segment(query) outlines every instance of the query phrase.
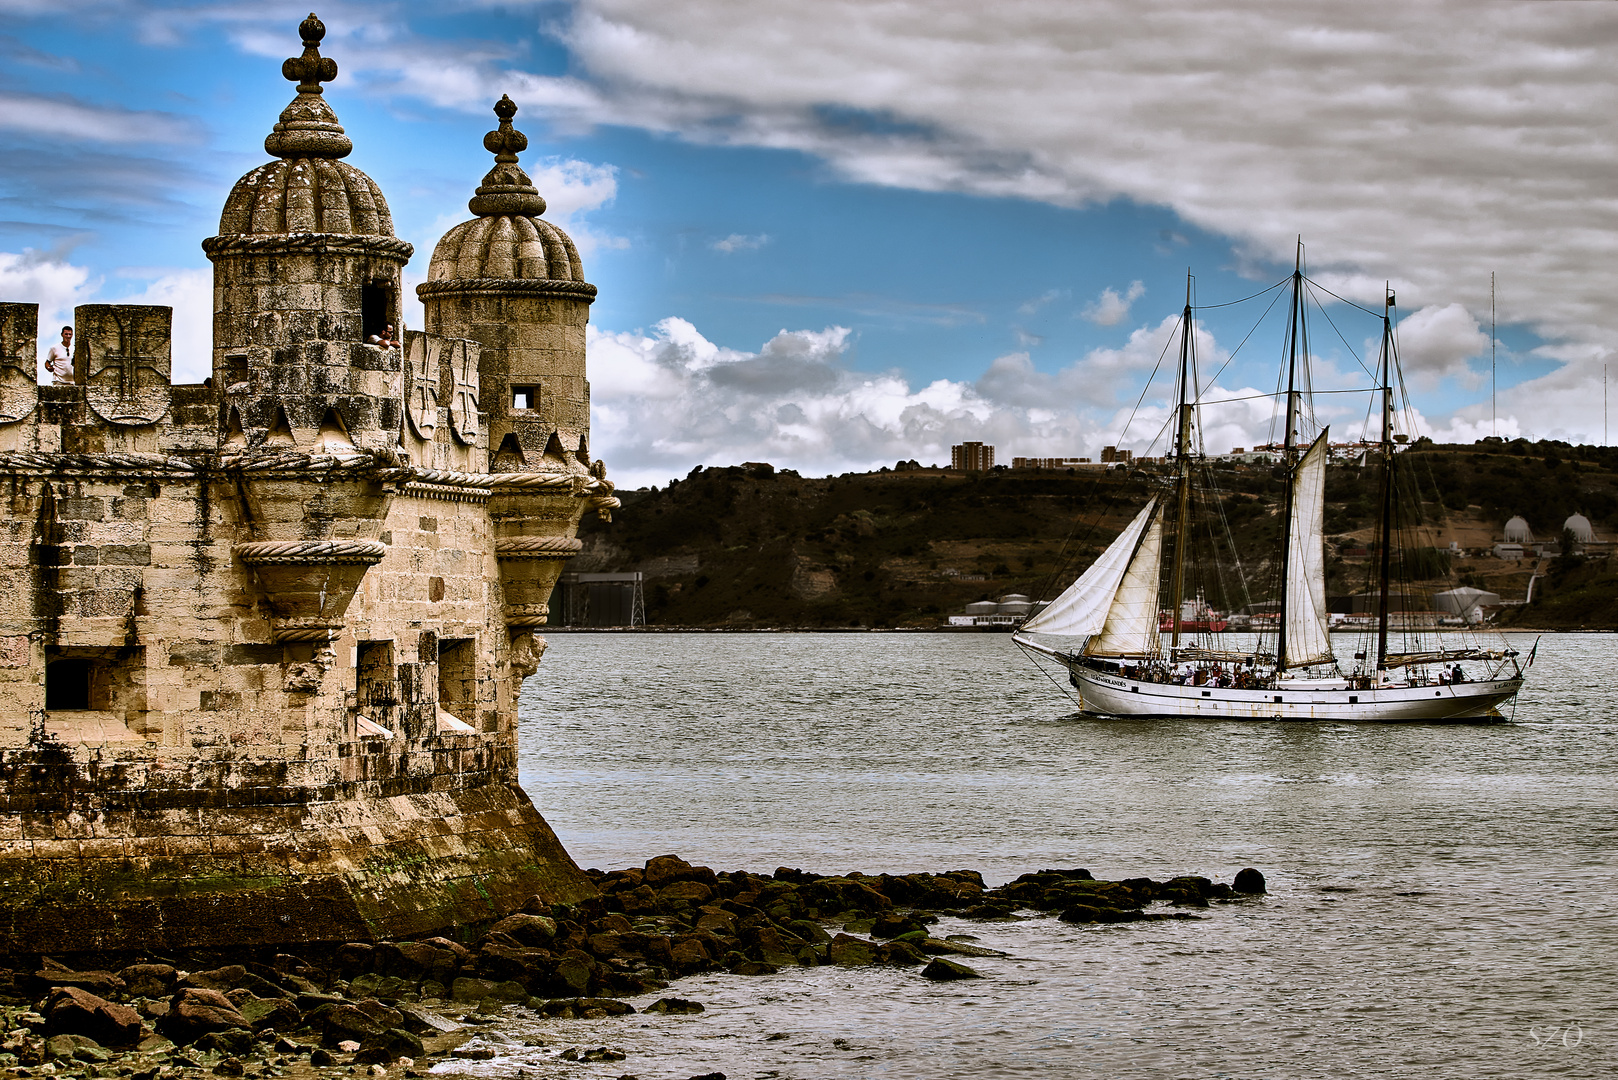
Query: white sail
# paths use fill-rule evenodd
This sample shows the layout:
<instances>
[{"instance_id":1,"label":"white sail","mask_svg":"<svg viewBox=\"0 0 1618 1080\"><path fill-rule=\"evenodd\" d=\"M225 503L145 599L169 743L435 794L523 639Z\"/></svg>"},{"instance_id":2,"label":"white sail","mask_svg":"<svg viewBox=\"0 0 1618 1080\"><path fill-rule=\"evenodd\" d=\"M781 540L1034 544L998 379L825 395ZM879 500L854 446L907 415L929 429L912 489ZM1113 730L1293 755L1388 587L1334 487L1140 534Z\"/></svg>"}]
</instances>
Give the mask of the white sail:
<instances>
[{"instance_id":1,"label":"white sail","mask_svg":"<svg viewBox=\"0 0 1618 1080\"><path fill-rule=\"evenodd\" d=\"M1144 531L1156 505L1154 498L1089 568L1045 609L1021 626L1023 632L1089 637L1102 631Z\"/></svg>"},{"instance_id":2,"label":"white sail","mask_svg":"<svg viewBox=\"0 0 1618 1080\"><path fill-rule=\"evenodd\" d=\"M1300 460L1293 477L1293 499L1287 567L1286 620L1286 663L1288 667L1334 662L1329 636L1324 569L1324 495L1327 458L1327 434L1324 430Z\"/></svg>"},{"instance_id":3,"label":"white sail","mask_svg":"<svg viewBox=\"0 0 1618 1080\"><path fill-rule=\"evenodd\" d=\"M1101 633L1086 643L1084 652L1091 655L1142 655L1154 641L1158 631L1160 570L1163 528L1161 518L1154 519L1135 552L1109 610Z\"/></svg>"}]
</instances>

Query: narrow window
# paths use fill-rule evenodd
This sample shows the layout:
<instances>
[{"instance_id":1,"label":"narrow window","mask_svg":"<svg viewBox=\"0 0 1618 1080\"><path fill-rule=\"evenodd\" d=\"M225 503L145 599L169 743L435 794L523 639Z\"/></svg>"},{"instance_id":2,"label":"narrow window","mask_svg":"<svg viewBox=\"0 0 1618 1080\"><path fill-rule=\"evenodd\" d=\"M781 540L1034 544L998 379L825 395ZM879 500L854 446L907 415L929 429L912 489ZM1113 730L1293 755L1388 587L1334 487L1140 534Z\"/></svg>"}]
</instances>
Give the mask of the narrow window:
<instances>
[{"instance_id":1,"label":"narrow window","mask_svg":"<svg viewBox=\"0 0 1618 1080\"><path fill-rule=\"evenodd\" d=\"M392 707L399 703L399 691L392 641L362 641L358 643L356 658L357 698L361 711Z\"/></svg>"},{"instance_id":2,"label":"narrow window","mask_svg":"<svg viewBox=\"0 0 1618 1080\"><path fill-rule=\"evenodd\" d=\"M440 639L438 649L439 707L467 724L477 727L477 691L478 687L475 639Z\"/></svg>"},{"instance_id":3,"label":"narrow window","mask_svg":"<svg viewBox=\"0 0 1618 1080\"><path fill-rule=\"evenodd\" d=\"M362 324L362 341L369 341L374 337L380 337L392 322L391 309L391 289L386 281L378 280L362 286L361 304Z\"/></svg>"},{"instance_id":4,"label":"narrow window","mask_svg":"<svg viewBox=\"0 0 1618 1080\"><path fill-rule=\"evenodd\" d=\"M45 707L47 711L82 711L91 709L92 685L95 680L95 660L81 658L61 657L48 661L46 668L46 696Z\"/></svg>"},{"instance_id":5,"label":"narrow window","mask_svg":"<svg viewBox=\"0 0 1618 1080\"><path fill-rule=\"evenodd\" d=\"M512 409L517 410L531 410L537 408L539 396L538 386L528 385L517 385L512 387Z\"/></svg>"}]
</instances>

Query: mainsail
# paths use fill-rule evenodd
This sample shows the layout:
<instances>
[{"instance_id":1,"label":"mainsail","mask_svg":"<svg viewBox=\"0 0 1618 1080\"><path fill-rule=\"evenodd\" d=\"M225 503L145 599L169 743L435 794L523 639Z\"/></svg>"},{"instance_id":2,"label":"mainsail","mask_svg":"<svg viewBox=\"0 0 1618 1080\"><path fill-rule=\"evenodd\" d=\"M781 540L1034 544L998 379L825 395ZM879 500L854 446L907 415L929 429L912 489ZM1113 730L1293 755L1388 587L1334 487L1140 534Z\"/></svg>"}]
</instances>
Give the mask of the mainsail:
<instances>
[{"instance_id":1,"label":"mainsail","mask_svg":"<svg viewBox=\"0 0 1618 1080\"><path fill-rule=\"evenodd\" d=\"M1283 616L1286 621L1286 665L1290 667L1334 662L1328 629L1324 565L1324 502L1327 455L1327 434L1324 430L1300 460L1293 476L1293 494L1289 549L1287 553L1286 607Z\"/></svg>"},{"instance_id":2,"label":"mainsail","mask_svg":"<svg viewBox=\"0 0 1618 1080\"><path fill-rule=\"evenodd\" d=\"M1094 563L1071 585L1041 612L1021 626L1022 632L1086 637L1100 633L1106 624L1120 588L1156 506L1154 498L1146 506Z\"/></svg>"},{"instance_id":3,"label":"mainsail","mask_svg":"<svg viewBox=\"0 0 1618 1080\"><path fill-rule=\"evenodd\" d=\"M1160 517L1154 519L1136 550L1108 611L1102 631L1085 644L1085 653L1091 655L1140 655L1149 652L1158 632L1160 567L1162 552L1163 525Z\"/></svg>"}]
</instances>

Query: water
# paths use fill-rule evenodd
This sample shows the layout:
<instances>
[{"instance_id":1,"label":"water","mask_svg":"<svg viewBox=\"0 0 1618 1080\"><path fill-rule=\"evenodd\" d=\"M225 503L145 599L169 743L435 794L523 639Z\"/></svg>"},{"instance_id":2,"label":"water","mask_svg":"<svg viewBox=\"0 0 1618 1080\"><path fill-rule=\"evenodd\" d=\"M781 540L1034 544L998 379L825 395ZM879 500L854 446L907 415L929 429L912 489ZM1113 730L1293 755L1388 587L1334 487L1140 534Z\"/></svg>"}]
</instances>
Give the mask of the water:
<instances>
[{"instance_id":1,"label":"water","mask_svg":"<svg viewBox=\"0 0 1618 1080\"><path fill-rule=\"evenodd\" d=\"M936 933L970 933L1012 958L971 961L988 979L935 985L908 969L802 969L756 979L719 973L680 981L669 991L707 1004L701 1016L507 1023L506 1035L547 1041L471 1067L488 1075L688 1077L715 1070L737 1077L1521 1077L1611 1075L1618 1059L1615 766L1618 762L1618 703L1608 684L1618 665L1618 637L1547 636L1511 724L1459 726L1089 720L1003 636L866 634L558 634L523 699L521 760L524 785L581 865L618 869L669 852L718 869L896 872L979 869L992 884L1044 867L1086 866L1099 877L1202 875L1226 881L1247 864L1266 873L1271 894L1260 902L1209 908L1206 921L1075 928L1047 918L1012 924L945 921ZM627 1061L586 1065L557 1060L566 1045L618 1047Z\"/></svg>"}]
</instances>

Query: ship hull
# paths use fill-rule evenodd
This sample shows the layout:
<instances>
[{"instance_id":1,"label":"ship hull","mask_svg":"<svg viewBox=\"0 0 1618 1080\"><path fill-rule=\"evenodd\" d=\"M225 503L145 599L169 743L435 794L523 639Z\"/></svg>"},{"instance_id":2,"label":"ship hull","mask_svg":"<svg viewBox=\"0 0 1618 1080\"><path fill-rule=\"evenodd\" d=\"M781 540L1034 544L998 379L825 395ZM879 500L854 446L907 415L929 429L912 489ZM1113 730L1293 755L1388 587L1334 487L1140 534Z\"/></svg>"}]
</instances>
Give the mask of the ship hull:
<instances>
[{"instance_id":1,"label":"ship hull","mask_svg":"<svg viewBox=\"0 0 1618 1080\"><path fill-rule=\"evenodd\" d=\"M1388 722L1428 722L1500 718L1499 708L1514 698L1522 684L1521 678L1462 683L1382 687L1362 690L1348 689L1342 680L1287 684L1275 689L1251 690L1146 682L1094 670L1063 658L1085 712L1101 715L1193 719Z\"/></svg>"}]
</instances>

